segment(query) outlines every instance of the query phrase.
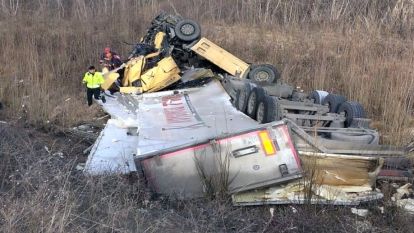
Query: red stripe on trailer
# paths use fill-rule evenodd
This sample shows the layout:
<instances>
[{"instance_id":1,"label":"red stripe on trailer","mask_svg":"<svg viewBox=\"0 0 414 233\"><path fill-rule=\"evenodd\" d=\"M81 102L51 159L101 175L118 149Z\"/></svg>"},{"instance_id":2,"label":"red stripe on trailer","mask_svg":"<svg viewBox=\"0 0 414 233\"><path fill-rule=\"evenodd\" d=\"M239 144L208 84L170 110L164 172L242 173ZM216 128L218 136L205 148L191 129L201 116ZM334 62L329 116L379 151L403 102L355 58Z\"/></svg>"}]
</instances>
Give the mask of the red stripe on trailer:
<instances>
[{"instance_id":1,"label":"red stripe on trailer","mask_svg":"<svg viewBox=\"0 0 414 233\"><path fill-rule=\"evenodd\" d=\"M290 136L288 135L290 135L288 131L288 129L286 125L283 125L285 126L281 126L283 127L283 131L284 135L287 140L289 144L289 146L293 154L299 169L301 169L301 165L299 157L295 148L293 144Z\"/></svg>"}]
</instances>

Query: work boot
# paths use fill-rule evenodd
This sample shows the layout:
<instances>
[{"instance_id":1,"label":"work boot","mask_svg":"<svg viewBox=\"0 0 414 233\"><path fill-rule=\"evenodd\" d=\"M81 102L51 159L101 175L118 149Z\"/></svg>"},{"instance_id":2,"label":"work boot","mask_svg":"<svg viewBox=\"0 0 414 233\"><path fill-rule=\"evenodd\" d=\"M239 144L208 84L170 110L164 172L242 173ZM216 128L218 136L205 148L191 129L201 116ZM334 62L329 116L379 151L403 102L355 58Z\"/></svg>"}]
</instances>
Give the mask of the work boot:
<instances>
[{"instance_id":1,"label":"work boot","mask_svg":"<svg viewBox=\"0 0 414 233\"><path fill-rule=\"evenodd\" d=\"M101 98L102 102L105 103L106 103L106 99L105 96L102 95Z\"/></svg>"}]
</instances>

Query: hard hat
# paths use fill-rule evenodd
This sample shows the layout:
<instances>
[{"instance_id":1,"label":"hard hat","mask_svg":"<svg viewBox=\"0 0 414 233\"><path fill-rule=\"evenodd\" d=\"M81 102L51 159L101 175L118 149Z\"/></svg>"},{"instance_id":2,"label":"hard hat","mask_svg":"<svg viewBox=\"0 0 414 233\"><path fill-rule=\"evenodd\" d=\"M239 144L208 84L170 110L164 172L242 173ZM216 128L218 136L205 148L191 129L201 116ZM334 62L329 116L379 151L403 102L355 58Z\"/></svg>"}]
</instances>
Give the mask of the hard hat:
<instances>
[{"instance_id":1,"label":"hard hat","mask_svg":"<svg viewBox=\"0 0 414 233\"><path fill-rule=\"evenodd\" d=\"M109 53L111 51L110 47L105 47L104 50L105 53Z\"/></svg>"}]
</instances>

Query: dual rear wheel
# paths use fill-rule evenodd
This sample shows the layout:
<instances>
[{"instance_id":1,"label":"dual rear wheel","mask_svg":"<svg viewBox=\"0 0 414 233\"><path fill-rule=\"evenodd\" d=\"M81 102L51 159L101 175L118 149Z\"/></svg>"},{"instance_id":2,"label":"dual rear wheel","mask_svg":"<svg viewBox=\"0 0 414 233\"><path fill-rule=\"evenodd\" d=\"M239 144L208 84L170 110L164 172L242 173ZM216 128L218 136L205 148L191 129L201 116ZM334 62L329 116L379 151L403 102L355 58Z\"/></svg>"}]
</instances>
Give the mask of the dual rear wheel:
<instances>
[{"instance_id":1,"label":"dual rear wheel","mask_svg":"<svg viewBox=\"0 0 414 233\"><path fill-rule=\"evenodd\" d=\"M238 91L235 103L237 109L242 112L246 114L251 118L258 121L260 123L267 123L278 120L282 120L282 115L279 104L277 101L277 99L266 94L263 88L259 86L251 86L248 82L242 89Z\"/></svg>"}]
</instances>

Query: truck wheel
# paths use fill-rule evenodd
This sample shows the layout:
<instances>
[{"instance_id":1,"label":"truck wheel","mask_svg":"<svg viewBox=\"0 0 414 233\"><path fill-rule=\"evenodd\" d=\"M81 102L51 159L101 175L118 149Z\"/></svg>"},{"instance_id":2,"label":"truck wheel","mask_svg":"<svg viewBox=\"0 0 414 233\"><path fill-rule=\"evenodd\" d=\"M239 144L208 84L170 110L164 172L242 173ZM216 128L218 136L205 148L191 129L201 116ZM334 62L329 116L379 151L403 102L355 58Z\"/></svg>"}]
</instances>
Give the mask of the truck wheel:
<instances>
[{"instance_id":1,"label":"truck wheel","mask_svg":"<svg viewBox=\"0 0 414 233\"><path fill-rule=\"evenodd\" d=\"M256 120L260 123L262 124L280 120L282 119L282 114L279 102L275 98L266 95L264 99L259 103L257 111Z\"/></svg>"},{"instance_id":2,"label":"truck wheel","mask_svg":"<svg viewBox=\"0 0 414 233\"><path fill-rule=\"evenodd\" d=\"M236 108L240 111L246 114L248 98L252 89L251 85L248 83L246 83L242 89L240 89L236 98Z\"/></svg>"},{"instance_id":3,"label":"truck wheel","mask_svg":"<svg viewBox=\"0 0 414 233\"><path fill-rule=\"evenodd\" d=\"M278 80L280 80L281 76L280 72L277 69L274 65L270 64L265 64L263 65L269 67L273 71L275 75L275 80L274 78L273 83L277 83Z\"/></svg>"},{"instance_id":4,"label":"truck wheel","mask_svg":"<svg viewBox=\"0 0 414 233\"><path fill-rule=\"evenodd\" d=\"M317 90L313 91L312 91L309 96L309 99L313 99L315 104L322 104L322 103L326 97L329 93L325 91Z\"/></svg>"},{"instance_id":5,"label":"truck wheel","mask_svg":"<svg viewBox=\"0 0 414 233\"><path fill-rule=\"evenodd\" d=\"M256 119L257 108L259 103L265 98L265 92L263 88L259 87L254 87L251 92L248 98L247 105L247 115L249 115L252 119Z\"/></svg>"},{"instance_id":6,"label":"truck wheel","mask_svg":"<svg viewBox=\"0 0 414 233\"><path fill-rule=\"evenodd\" d=\"M327 104L329 107L329 112L332 113L337 113L340 105L347 100L346 97L340 95L332 94L328 94L323 101L322 104L325 105Z\"/></svg>"},{"instance_id":7,"label":"truck wheel","mask_svg":"<svg viewBox=\"0 0 414 233\"><path fill-rule=\"evenodd\" d=\"M184 20L179 21L176 25L174 29L176 36L181 40L186 42L190 42L195 40L199 38L201 35L201 30L200 25L196 22L192 20L188 19L184 19Z\"/></svg>"},{"instance_id":8,"label":"truck wheel","mask_svg":"<svg viewBox=\"0 0 414 233\"><path fill-rule=\"evenodd\" d=\"M363 107L360 103L353 101L346 101L341 104L338 110L338 113L344 113L346 118L345 123L345 127L349 127L351 125L354 118L365 118L366 116L365 111Z\"/></svg>"},{"instance_id":9,"label":"truck wheel","mask_svg":"<svg viewBox=\"0 0 414 233\"><path fill-rule=\"evenodd\" d=\"M270 65L255 65L257 66L252 66L250 71L248 75L248 78L253 81L260 84L268 85L273 83L276 82L277 78L276 77L277 75L281 76L280 75L279 73L276 74L272 68L271 69Z\"/></svg>"}]
</instances>

